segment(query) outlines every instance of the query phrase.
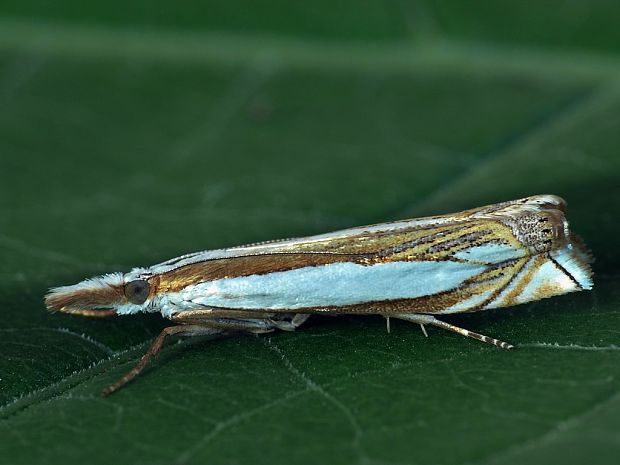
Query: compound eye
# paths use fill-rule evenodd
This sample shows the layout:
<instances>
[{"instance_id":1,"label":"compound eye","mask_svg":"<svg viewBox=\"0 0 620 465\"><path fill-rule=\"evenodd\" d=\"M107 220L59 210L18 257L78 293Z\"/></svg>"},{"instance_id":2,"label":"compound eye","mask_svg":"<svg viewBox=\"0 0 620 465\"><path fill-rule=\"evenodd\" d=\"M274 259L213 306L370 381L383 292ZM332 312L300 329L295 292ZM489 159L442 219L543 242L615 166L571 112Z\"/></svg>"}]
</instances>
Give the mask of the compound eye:
<instances>
[{"instance_id":1,"label":"compound eye","mask_svg":"<svg viewBox=\"0 0 620 465\"><path fill-rule=\"evenodd\" d=\"M150 292L150 287L149 283L145 280L135 280L126 284L124 292L126 297L128 301L134 304L143 304L146 300Z\"/></svg>"}]
</instances>

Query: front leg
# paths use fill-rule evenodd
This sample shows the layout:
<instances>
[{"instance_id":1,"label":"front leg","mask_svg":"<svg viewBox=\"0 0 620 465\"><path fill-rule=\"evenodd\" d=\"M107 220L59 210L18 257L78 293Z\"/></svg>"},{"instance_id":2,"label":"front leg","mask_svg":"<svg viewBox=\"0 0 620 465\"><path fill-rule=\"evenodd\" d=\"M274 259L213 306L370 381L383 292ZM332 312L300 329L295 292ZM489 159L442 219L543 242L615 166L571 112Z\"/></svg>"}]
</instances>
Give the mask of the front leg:
<instances>
[{"instance_id":1,"label":"front leg","mask_svg":"<svg viewBox=\"0 0 620 465\"><path fill-rule=\"evenodd\" d=\"M103 390L101 395L108 396L128 383L138 375L146 366L160 351L166 338L171 335L196 336L211 335L221 333L221 330L197 325L189 325L185 326L173 326L164 328L139 361L128 373L115 383Z\"/></svg>"},{"instance_id":2,"label":"front leg","mask_svg":"<svg viewBox=\"0 0 620 465\"><path fill-rule=\"evenodd\" d=\"M205 312L201 315L199 311L184 312L174 315L171 319L180 325L164 328L135 366L124 376L115 383L103 390L102 395L107 396L120 389L140 374L149 362L158 355L167 337L173 335L186 336L190 337L221 334L233 332L246 332L258 334L272 331L278 327L267 318L252 318L245 313L245 318L238 318L237 313L217 312Z\"/></svg>"}]
</instances>

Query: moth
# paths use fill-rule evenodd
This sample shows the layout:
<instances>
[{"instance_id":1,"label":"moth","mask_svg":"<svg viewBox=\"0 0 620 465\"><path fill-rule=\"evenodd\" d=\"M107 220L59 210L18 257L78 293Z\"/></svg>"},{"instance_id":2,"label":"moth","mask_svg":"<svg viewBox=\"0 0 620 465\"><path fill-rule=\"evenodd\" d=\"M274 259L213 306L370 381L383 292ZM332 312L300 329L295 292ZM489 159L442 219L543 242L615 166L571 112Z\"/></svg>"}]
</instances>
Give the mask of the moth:
<instances>
[{"instance_id":1,"label":"moth","mask_svg":"<svg viewBox=\"0 0 620 465\"><path fill-rule=\"evenodd\" d=\"M158 313L176 324L164 329L132 370L102 393L107 396L135 378L159 352L166 338L173 335L192 336L231 333L266 333L276 330L294 331L313 314L333 314L380 315L388 318L395 318L422 325L433 325L506 349L513 345L441 321L437 316L510 306L553 296L592 288L591 256L580 239L571 233L565 215L566 203L562 198L552 195L537 195L522 199L489 205L452 214L405 220L359 227L309 237L279 240L187 254L153 266L91 278L74 285L52 288L45 298L48 310L92 317L103 317L141 313Z\"/></svg>"}]
</instances>

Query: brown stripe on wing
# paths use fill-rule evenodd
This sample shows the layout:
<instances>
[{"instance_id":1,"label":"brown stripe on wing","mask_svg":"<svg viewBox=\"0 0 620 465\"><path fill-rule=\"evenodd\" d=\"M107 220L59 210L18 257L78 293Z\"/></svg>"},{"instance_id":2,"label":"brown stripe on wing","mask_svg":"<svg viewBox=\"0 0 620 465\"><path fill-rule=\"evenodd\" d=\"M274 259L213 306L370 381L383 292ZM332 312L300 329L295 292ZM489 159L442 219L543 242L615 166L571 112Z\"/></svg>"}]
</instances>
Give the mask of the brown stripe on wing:
<instances>
[{"instance_id":1,"label":"brown stripe on wing","mask_svg":"<svg viewBox=\"0 0 620 465\"><path fill-rule=\"evenodd\" d=\"M416 298L409 298L378 301L373 301L356 304L336 306L311 307L303 308L269 309L268 311L272 313L335 314L386 314L419 313L437 313L441 310L457 303L460 299L453 289L429 296L424 296ZM259 313L264 313L264 310L258 309L212 307L217 310L230 310Z\"/></svg>"},{"instance_id":2,"label":"brown stripe on wing","mask_svg":"<svg viewBox=\"0 0 620 465\"><path fill-rule=\"evenodd\" d=\"M439 242L445 240L446 236L450 235L467 228L467 224L462 224L449 227L450 228L437 228L438 230L421 236L411 240L407 240L401 243L377 252L377 256L386 256L394 254L400 254L425 245Z\"/></svg>"},{"instance_id":3,"label":"brown stripe on wing","mask_svg":"<svg viewBox=\"0 0 620 465\"><path fill-rule=\"evenodd\" d=\"M457 290L460 296L460 302L465 301L477 295L485 294L491 292L489 296L481 302L470 307L454 313L466 313L479 311L485 309L487 305L499 296L512 282L525 266L529 258L525 257L509 260L488 266L486 270L464 281Z\"/></svg>"},{"instance_id":4,"label":"brown stripe on wing","mask_svg":"<svg viewBox=\"0 0 620 465\"><path fill-rule=\"evenodd\" d=\"M237 256L191 263L154 276L150 280L151 286L157 289L157 293L176 292L190 285L212 280L288 271L296 268L325 265L340 262L350 262L369 265L377 263L404 259L393 254L381 254L382 250L398 247L400 244L410 242L429 234L429 229L422 231L406 231L385 236L379 235L357 236L332 240L325 242L312 242L299 244L292 247L285 247L270 253ZM437 229L449 231L449 228L430 228L431 234Z\"/></svg>"},{"instance_id":5,"label":"brown stripe on wing","mask_svg":"<svg viewBox=\"0 0 620 465\"><path fill-rule=\"evenodd\" d=\"M529 284L538 270L548 259L548 254L533 256L534 263L527 269L519 279L514 287L507 295L503 297L500 303L500 306L509 306L518 304L517 299L519 296Z\"/></svg>"},{"instance_id":6,"label":"brown stripe on wing","mask_svg":"<svg viewBox=\"0 0 620 465\"><path fill-rule=\"evenodd\" d=\"M414 247L419 244L431 242L443 235L452 234L466 227L463 223L448 224L406 228L396 230L370 231L348 236L331 238L327 240L303 242L291 245L285 244L275 250L279 252L293 253L297 252L375 254L388 253L392 250L397 249L407 243L409 247Z\"/></svg>"},{"instance_id":7,"label":"brown stripe on wing","mask_svg":"<svg viewBox=\"0 0 620 465\"><path fill-rule=\"evenodd\" d=\"M486 236L486 240L491 239L499 239L517 247L521 246L513 234L512 229L497 219L473 219L469 221L457 221L445 224L418 226L414 225L409 228L403 228L396 230L366 231L352 235L331 238L319 241L298 242L294 244L283 243L281 246L271 249L269 253L294 253L305 252L318 253L373 254L385 256L392 254L396 254L413 256L418 255L432 255L437 251L440 255L444 255L439 249L446 251L454 251L456 246L465 247L476 238Z\"/></svg>"},{"instance_id":8,"label":"brown stripe on wing","mask_svg":"<svg viewBox=\"0 0 620 465\"><path fill-rule=\"evenodd\" d=\"M502 273L502 280L499 281L495 289L489 297L479 304L475 305L466 312L473 312L482 310L494 302L520 275L530 259L531 257L527 256L520 259L509 261L499 265L499 269Z\"/></svg>"},{"instance_id":9,"label":"brown stripe on wing","mask_svg":"<svg viewBox=\"0 0 620 465\"><path fill-rule=\"evenodd\" d=\"M296 245L289 253L285 248L276 252L207 260L182 266L149 278L152 287L157 289L157 293L176 292L190 285L213 280L288 271L304 267L319 266L342 262L349 262L367 265L400 261L412 261L416 260L433 261L451 260L455 252L492 241L498 241L518 247L519 244L508 226L496 221L485 220L470 223L446 225L414 231L404 231L384 236L373 235L336 239L326 244L309 243Z\"/></svg>"},{"instance_id":10,"label":"brown stripe on wing","mask_svg":"<svg viewBox=\"0 0 620 465\"><path fill-rule=\"evenodd\" d=\"M296 253L301 252L324 253L352 253L379 254L399 253L400 246L413 248L425 244L440 245L451 236L461 245L468 243L468 238L458 233L466 230L482 235L482 230L488 229L487 235L498 235L501 240L516 247L524 246L523 239L537 243L561 234L563 227L562 200L552 196L533 196L527 198L485 206L456 213L410 220L412 225L402 228L403 221L393 222L400 225L398 229L390 229L391 222L367 226L367 230L356 228L356 233L350 233L344 229L342 237L337 235L319 240L310 239L305 243L302 238L290 243L285 240L279 246L275 240L265 243L277 245L266 253ZM552 234L542 236L538 233L546 228L540 222L548 222L551 229L555 229ZM444 244L445 249L451 249L453 244ZM437 219L438 224L426 223ZM371 230L377 226L382 226L380 230ZM543 199L548 199L548 203L540 203ZM538 252L548 249L545 245ZM420 252L429 253L421 248Z\"/></svg>"},{"instance_id":11,"label":"brown stripe on wing","mask_svg":"<svg viewBox=\"0 0 620 465\"><path fill-rule=\"evenodd\" d=\"M471 248L491 243L499 243L508 245L517 249L521 249L522 245L514 235L510 227L496 220L474 220L470 222L451 225L447 227L438 228L432 233L413 239L385 249L375 254L380 261L417 260L430 260L434 261L453 260L456 253Z\"/></svg>"},{"instance_id":12,"label":"brown stripe on wing","mask_svg":"<svg viewBox=\"0 0 620 465\"><path fill-rule=\"evenodd\" d=\"M364 255L346 254L312 253L277 253L273 254L252 255L210 260L190 264L165 272L150 279L151 284L156 283L157 293L176 292L190 285L213 280L271 273L276 272L281 272L304 267L325 265L340 262L348 262L363 263L366 258Z\"/></svg>"},{"instance_id":13,"label":"brown stripe on wing","mask_svg":"<svg viewBox=\"0 0 620 465\"><path fill-rule=\"evenodd\" d=\"M462 290L455 289L431 295L412 298L395 299L379 301L373 301L356 304L336 306L310 307L306 308L269 309L269 312L276 313L336 314L380 314L384 315L410 313L419 313L432 314L439 313L443 310L456 304L464 299ZM240 311L262 313L264 310L250 309L226 309L218 306L218 310L235 310Z\"/></svg>"},{"instance_id":14,"label":"brown stripe on wing","mask_svg":"<svg viewBox=\"0 0 620 465\"><path fill-rule=\"evenodd\" d=\"M329 306L306 308L297 308L269 309L268 312L280 314L285 313L308 313L319 314L323 313L342 314L384 314L421 313L440 313L444 310L469 298L491 289L502 289L513 274L515 269L523 266L527 259L515 259L499 264L489 266L485 271L465 281L457 288L421 297L374 301L342 306ZM265 310L255 309L212 307L214 311L246 312L263 314ZM479 305L463 311L473 311L482 309Z\"/></svg>"},{"instance_id":15,"label":"brown stripe on wing","mask_svg":"<svg viewBox=\"0 0 620 465\"><path fill-rule=\"evenodd\" d=\"M379 301L343 306L326 307L307 311L313 313L335 312L344 314L349 313L355 314L360 313L394 314L403 313L422 313L437 314L457 304L477 295L493 290L493 294L482 303L461 312L469 312L482 310L489 301L495 298L508 286L514 277L523 269L529 258L525 257L520 259L508 260L499 264L489 265L486 270L466 280L457 288L430 295L407 299L398 299Z\"/></svg>"}]
</instances>

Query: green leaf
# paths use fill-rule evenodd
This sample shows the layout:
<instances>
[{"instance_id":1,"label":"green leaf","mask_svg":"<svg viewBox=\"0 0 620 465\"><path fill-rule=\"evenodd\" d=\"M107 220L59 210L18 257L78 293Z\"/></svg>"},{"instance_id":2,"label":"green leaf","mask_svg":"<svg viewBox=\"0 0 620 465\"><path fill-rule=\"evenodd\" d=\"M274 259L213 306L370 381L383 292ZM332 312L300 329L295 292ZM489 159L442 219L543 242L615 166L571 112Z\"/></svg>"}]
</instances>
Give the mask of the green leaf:
<instances>
[{"instance_id":1,"label":"green leaf","mask_svg":"<svg viewBox=\"0 0 620 465\"><path fill-rule=\"evenodd\" d=\"M566 24L577 7L568 5L545 29L523 16L527 8L552 8L526 3L511 18L499 20L487 1L472 28L472 12L446 0L429 7L384 6L383 2L320 2L311 13L288 2L272 2L264 7L240 1L209 16L196 4L142 11L139 6L87 6L82 2L30 1L5 3L0 9L0 299L4 319L0 329L0 458L11 464L99 463L174 464L214 463L541 464L613 463L620 452L620 328L617 224L620 190L620 62L615 55L598 56L596 50L614 50L593 37L595 25L604 37L615 37L618 28L605 25L616 7L593 12L578 35ZM98 274L152 264L187 252L276 238L312 234L355 225L451 211L538 193L555 193L568 199L571 227L583 236L597 258L594 290L510 308L448 318L452 323L517 344L518 350L507 352L431 328L426 339L417 326L395 321L388 335L382 317L315 317L295 333L189 340L167 345L152 366L126 388L103 400L100 391L128 371L167 322L155 315L101 320L46 313L42 299L47 289ZM531 48L496 47L495 41L511 44L531 44ZM500 26L503 21L524 26L519 33Z\"/></svg>"}]
</instances>

